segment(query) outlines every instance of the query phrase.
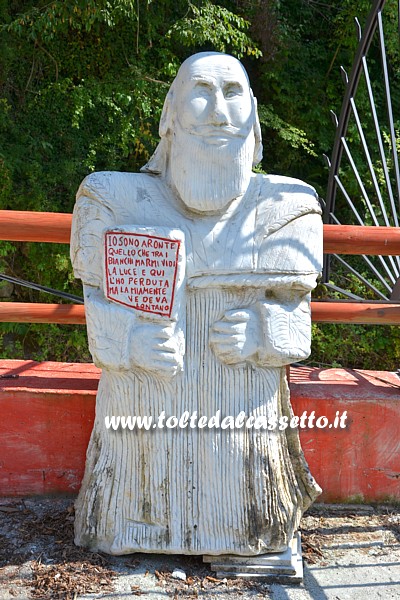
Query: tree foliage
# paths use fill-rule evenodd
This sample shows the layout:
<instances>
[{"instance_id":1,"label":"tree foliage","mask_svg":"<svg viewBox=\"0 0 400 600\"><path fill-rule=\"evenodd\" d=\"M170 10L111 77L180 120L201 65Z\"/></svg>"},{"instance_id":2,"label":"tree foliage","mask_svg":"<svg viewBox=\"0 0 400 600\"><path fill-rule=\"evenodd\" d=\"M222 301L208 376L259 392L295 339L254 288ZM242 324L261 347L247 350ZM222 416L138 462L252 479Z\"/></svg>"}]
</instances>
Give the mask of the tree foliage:
<instances>
[{"instance_id":1,"label":"tree foliage","mask_svg":"<svg viewBox=\"0 0 400 600\"><path fill-rule=\"evenodd\" d=\"M90 172L103 169L137 171L148 159L157 144L159 120L165 95L180 64L188 55L201 50L215 50L230 53L242 59L249 73L259 104L265 151L264 171L300 177L315 185L321 196L325 193L327 174L322 158L323 153L330 154L334 136L329 110L340 110L343 88L339 73L340 63L350 68L357 42L353 21L356 14L362 23L370 7L368 0L338 0L332 4L315 0L163 0L10 0L0 0L0 209L71 212L79 182ZM0 249L0 271L58 289L81 294L80 284L72 278L67 246L48 244L13 244L2 242ZM3 325L2 343L4 356L48 358L88 359L82 329L20 325ZM55 302L54 298L22 288L2 285L0 296L18 301ZM388 49L395 57L398 49L393 40Z\"/></svg>"}]
</instances>

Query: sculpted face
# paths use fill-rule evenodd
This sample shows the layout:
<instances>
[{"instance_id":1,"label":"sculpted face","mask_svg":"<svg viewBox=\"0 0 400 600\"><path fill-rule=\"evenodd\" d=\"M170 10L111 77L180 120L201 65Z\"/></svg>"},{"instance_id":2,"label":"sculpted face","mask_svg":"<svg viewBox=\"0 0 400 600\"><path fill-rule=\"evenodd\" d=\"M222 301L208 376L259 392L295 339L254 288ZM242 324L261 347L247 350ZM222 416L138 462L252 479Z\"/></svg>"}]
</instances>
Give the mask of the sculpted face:
<instances>
[{"instance_id":1,"label":"sculpted face","mask_svg":"<svg viewBox=\"0 0 400 600\"><path fill-rule=\"evenodd\" d=\"M182 64L165 100L159 128L161 141L156 151L142 171L163 176L173 191L182 201L187 209L200 213L222 212L234 199L242 197L246 193L251 179L252 167L260 162L262 155L261 133L256 108L256 101L251 91L247 75L241 63L232 56L219 53L205 52L190 57Z\"/></svg>"},{"instance_id":2,"label":"sculpted face","mask_svg":"<svg viewBox=\"0 0 400 600\"><path fill-rule=\"evenodd\" d=\"M254 110L247 77L240 63L232 57L227 55L219 55L216 61L216 55L200 54L187 61L182 68L176 104L177 110L177 118L182 128L188 133L201 137L205 143L216 145L225 145L233 137L247 138L253 126L254 120Z\"/></svg>"},{"instance_id":3,"label":"sculpted face","mask_svg":"<svg viewBox=\"0 0 400 600\"><path fill-rule=\"evenodd\" d=\"M213 53L200 53L189 58L183 64L171 88L171 102L164 125L165 134L170 140L169 178L171 183L188 209L201 213L221 212L233 200L242 196L246 191L250 182L255 143L254 125L256 117L254 101L252 97L247 76L241 64L234 58L228 55Z\"/></svg>"}]
</instances>

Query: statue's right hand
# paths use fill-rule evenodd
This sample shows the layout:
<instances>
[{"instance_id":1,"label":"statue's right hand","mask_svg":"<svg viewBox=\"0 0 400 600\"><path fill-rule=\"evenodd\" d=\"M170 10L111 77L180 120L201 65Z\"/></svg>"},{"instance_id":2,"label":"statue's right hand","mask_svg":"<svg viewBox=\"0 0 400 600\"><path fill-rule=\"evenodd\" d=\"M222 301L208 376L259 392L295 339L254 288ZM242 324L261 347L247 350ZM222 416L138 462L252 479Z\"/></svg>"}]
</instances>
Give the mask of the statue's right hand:
<instances>
[{"instance_id":1,"label":"statue's right hand","mask_svg":"<svg viewBox=\"0 0 400 600\"><path fill-rule=\"evenodd\" d=\"M183 332L179 331L175 332L175 324L170 324L163 326L158 323L148 323L136 326L133 333L132 346L132 367L145 370L159 376L173 376L183 369L184 341Z\"/></svg>"}]
</instances>

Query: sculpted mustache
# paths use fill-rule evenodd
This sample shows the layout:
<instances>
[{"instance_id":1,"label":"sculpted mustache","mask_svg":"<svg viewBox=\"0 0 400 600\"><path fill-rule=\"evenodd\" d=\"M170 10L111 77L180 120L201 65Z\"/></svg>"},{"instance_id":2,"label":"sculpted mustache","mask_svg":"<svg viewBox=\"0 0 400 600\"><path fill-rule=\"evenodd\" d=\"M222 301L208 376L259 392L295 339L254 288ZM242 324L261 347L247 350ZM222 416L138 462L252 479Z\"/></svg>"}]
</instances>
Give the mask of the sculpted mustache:
<instances>
[{"instance_id":1,"label":"sculpted mustache","mask_svg":"<svg viewBox=\"0 0 400 600\"><path fill-rule=\"evenodd\" d=\"M243 133L240 128L229 125L218 126L208 125L203 125L194 128L189 132L199 136L218 136L243 137L247 137Z\"/></svg>"}]
</instances>

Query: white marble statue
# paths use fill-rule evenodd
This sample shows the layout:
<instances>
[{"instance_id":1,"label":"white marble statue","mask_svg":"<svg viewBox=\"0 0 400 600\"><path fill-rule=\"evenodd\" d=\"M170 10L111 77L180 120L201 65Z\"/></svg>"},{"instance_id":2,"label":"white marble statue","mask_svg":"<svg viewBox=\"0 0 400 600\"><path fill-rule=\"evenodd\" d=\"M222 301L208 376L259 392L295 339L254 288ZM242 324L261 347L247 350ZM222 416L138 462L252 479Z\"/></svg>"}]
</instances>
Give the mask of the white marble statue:
<instances>
[{"instance_id":1,"label":"white marble statue","mask_svg":"<svg viewBox=\"0 0 400 600\"><path fill-rule=\"evenodd\" d=\"M260 162L262 150L256 104L245 70L234 57L217 53L200 53L185 60L167 95L160 124L160 145L140 174L112 172L92 173L79 187L73 221L71 256L76 276L83 281L90 348L95 364L102 368L94 427L87 455L86 471L76 506L75 543L112 554L140 552L251 556L286 549L303 513L320 492L304 460L297 429L197 427L112 430L105 427L106 416L177 416L185 414L210 417L265 416L269 423L292 414L285 372L287 364L307 358L310 351L310 290L315 286L322 262L322 224L315 190L298 179L252 173L252 166Z\"/></svg>"}]
</instances>

